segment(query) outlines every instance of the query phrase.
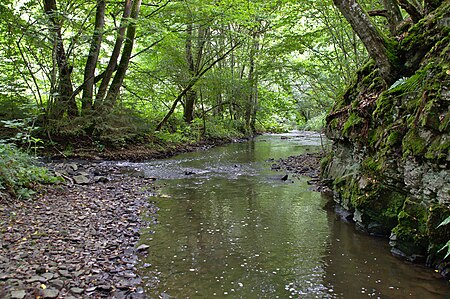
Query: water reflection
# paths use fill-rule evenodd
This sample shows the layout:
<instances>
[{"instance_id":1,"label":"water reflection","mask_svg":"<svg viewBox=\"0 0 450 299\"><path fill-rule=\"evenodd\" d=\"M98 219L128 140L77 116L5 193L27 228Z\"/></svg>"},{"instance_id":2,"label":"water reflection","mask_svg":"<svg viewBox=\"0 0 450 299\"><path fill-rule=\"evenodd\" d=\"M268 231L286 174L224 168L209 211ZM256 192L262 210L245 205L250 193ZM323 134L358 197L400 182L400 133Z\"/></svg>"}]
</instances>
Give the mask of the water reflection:
<instances>
[{"instance_id":1,"label":"water reflection","mask_svg":"<svg viewBox=\"0 0 450 299\"><path fill-rule=\"evenodd\" d=\"M132 165L150 175L166 178L160 181L162 196L154 198L160 208L159 225L154 226L155 233L144 235L144 242L151 246L149 254L142 262L142 275L147 284L146 290L151 298L212 298L216 297L243 298L358 298L365 297L400 298L407 297L408 292L429 298L441 298L449 289L444 281L436 279L430 272L410 266L390 256L386 242L356 233L351 226L336 220L334 214L322 208L326 201L319 193L309 191L305 179L292 183L280 181L265 161L270 158L286 157L307 150L317 150L321 139L316 135L309 135L298 138L291 135L288 140L275 136L264 136L253 142L234 144L200 153L190 153L170 159ZM428 283L420 283L425 276ZM434 292L426 290L431 286Z\"/></svg>"}]
</instances>

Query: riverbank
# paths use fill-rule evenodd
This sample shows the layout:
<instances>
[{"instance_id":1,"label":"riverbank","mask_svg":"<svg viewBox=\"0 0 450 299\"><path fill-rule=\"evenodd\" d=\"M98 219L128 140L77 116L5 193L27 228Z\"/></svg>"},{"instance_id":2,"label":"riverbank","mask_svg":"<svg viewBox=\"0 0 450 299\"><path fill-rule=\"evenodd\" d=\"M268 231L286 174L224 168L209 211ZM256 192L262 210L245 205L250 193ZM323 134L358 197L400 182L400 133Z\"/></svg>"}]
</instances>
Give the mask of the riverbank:
<instances>
[{"instance_id":1,"label":"riverbank","mask_svg":"<svg viewBox=\"0 0 450 299\"><path fill-rule=\"evenodd\" d=\"M155 191L151 180L123 174L121 169L112 166L86 164L82 165L72 163L52 166L56 172L62 172L64 167L77 170L93 180L77 183L70 179L67 184L45 188L38 193L33 200L23 201L16 201L12 204L0 206L0 229L2 233L0 252L0 298L62 298L144 298L142 288L137 287L140 281L134 270L140 248L136 246L139 239L139 230L147 223L142 219L154 219L157 208L148 201L148 197Z\"/></svg>"},{"instance_id":2,"label":"riverbank","mask_svg":"<svg viewBox=\"0 0 450 299\"><path fill-rule=\"evenodd\" d=\"M139 143L135 144L128 144L122 147L108 147L100 145L87 144L74 147L68 146L63 150L56 147L51 148L43 154L50 159L71 159L94 160L124 160L134 162L143 161L153 159L161 159L171 157L178 154L202 150L206 150L213 147L235 142L242 142L248 140L248 138L236 137L237 138L227 137L221 138L208 138L193 142L167 143L150 142L146 144Z\"/></svg>"},{"instance_id":3,"label":"riverbank","mask_svg":"<svg viewBox=\"0 0 450 299\"><path fill-rule=\"evenodd\" d=\"M144 298L143 289L138 285L142 282L135 271L135 265L138 260L138 254L145 254L146 248L138 245L141 228L148 224L143 219L156 220L157 207L150 203L148 199L155 192L154 179L130 175L134 171L101 162L105 160L118 160L139 161L157 158L166 158L180 153L204 150L230 142L242 142L244 139L223 139L205 140L191 144L180 144L164 148L148 147L141 145L121 149L97 151L91 147L80 147L67 155L60 152L53 153L54 162L45 164L57 175L64 178L64 184L41 187L31 200L8 200L0 205L0 230L2 234L0 241L0 298Z\"/></svg>"}]
</instances>

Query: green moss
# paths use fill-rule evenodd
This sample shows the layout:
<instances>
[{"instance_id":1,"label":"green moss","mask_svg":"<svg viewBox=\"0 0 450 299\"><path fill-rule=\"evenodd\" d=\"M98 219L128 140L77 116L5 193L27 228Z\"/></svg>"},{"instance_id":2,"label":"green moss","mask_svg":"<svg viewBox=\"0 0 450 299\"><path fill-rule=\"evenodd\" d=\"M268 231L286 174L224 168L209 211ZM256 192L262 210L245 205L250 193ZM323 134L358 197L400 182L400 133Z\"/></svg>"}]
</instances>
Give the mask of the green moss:
<instances>
[{"instance_id":1,"label":"green moss","mask_svg":"<svg viewBox=\"0 0 450 299\"><path fill-rule=\"evenodd\" d=\"M358 75L362 76L366 76L366 75L371 73L376 67L376 63L374 59L371 58L363 65L357 73Z\"/></svg>"},{"instance_id":2,"label":"green moss","mask_svg":"<svg viewBox=\"0 0 450 299\"><path fill-rule=\"evenodd\" d=\"M361 162L362 170L368 173L375 174L377 174L381 172L383 168L383 161L381 160L376 159L370 156Z\"/></svg>"},{"instance_id":3,"label":"green moss","mask_svg":"<svg viewBox=\"0 0 450 299\"><path fill-rule=\"evenodd\" d=\"M446 114L439 127L439 131L442 132L448 132L449 128L450 118L450 113L446 113Z\"/></svg>"},{"instance_id":4,"label":"green moss","mask_svg":"<svg viewBox=\"0 0 450 299\"><path fill-rule=\"evenodd\" d=\"M376 128L369 130L368 135L368 142L370 146L371 147L375 147L375 145L379 143L380 139L384 138L383 137L384 132L384 128L381 126L377 126Z\"/></svg>"},{"instance_id":5,"label":"green moss","mask_svg":"<svg viewBox=\"0 0 450 299\"><path fill-rule=\"evenodd\" d=\"M344 124L342 130L342 134L345 136L349 136L351 132L351 129L357 125L363 122L363 119L356 114L355 112L351 112L347 120Z\"/></svg>"},{"instance_id":6,"label":"green moss","mask_svg":"<svg viewBox=\"0 0 450 299\"><path fill-rule=\"evenodd\" d=\"M428 213L426 206L423 205L410 200L411 199L406 199L401 210L398 215L398 225L394 228L392 232L397 235L397 240L404 244L402 251L418 253L413 251L418 251L425 252L427 248L429 240L428 237L428 231L427 227Z\"/></svg>"},{"instance_id":7,"label":"green moss","mask_svg":"<svg viewBox=\"0 0 450 299\"><path fill-rule=\"evenodd\" d=\"M449 154L450 146L450 140L449 136L444 134L437 137L433 140L428 148L427 152L425 154L425 158L430 159L428 160L441 159L446 159Z\"/></svg>"},{"instance_id":8,"label":"green moss","mask_svg":"<svg viewBox=\"0 0 450 299\"><path fill-rule=\"evenodd\" d=\"M401 66L401 63L399 59L399 43L394 39L389 37L385 37L384 39L384 43L386 47L387 53L386 53L389 60L391 62L395 69L400 70Z\"/></svg>"},{"instance_id":9,"label":"green moss","mask_svg":"<svg viewBox=\"0 0 450 299\"><path fill-rule=\"evenodd\" d=\"M398 131L392 131L389 135L387 139L387 146L392 147L401 144L402 138L403 137L401 133Z\"/></svg>"},{"instance_id":10,"label":"green moss","mask_svg":"<svg viewBox=\"0 0 450 299\"><path fill-rule=\"evenodd\" d=\"M404 156L411 155L417 156L422 154L425 152L427 144L426 140L421 137L420 136L417 129L413 128L414 129L410 129L403 139L402 143L403 153Z\"/></svg>"},{"instance_id":11,"label":"green moss","mask_svg":"<svg viewBox=\"0 0 450 299\"><path fill-rule=\"evenodd\" d=\"M396 223L397 223L398 215L406 199L406 195L398 192L392 191L391 192L387 192L387 198L388 198L386 206L382 214L382 216L390 219L396 219L392 221Z\"/></svg>"}]
</instances>

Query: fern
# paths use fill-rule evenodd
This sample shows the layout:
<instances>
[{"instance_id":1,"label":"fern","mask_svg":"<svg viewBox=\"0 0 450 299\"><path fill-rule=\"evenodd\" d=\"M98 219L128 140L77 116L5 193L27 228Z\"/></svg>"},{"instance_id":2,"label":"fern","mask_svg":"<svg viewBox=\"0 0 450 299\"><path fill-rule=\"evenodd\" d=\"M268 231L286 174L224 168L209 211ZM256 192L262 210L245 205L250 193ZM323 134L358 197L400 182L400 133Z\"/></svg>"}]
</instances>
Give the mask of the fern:
<instances>
[{"instance_id":1,"label":"fern","mask_svg":"<svg viewBox=\"0 0 450 299\"><path fill-rule=\"evenodd\" d=\"M440 252L447 248L447 252L444 258L445 259L450 256L450 240L437 252ZM450 217L449 215L443 222L438 225L438 228L442 226L448 225L450 222Z\"/></svg>"}]
</instances>

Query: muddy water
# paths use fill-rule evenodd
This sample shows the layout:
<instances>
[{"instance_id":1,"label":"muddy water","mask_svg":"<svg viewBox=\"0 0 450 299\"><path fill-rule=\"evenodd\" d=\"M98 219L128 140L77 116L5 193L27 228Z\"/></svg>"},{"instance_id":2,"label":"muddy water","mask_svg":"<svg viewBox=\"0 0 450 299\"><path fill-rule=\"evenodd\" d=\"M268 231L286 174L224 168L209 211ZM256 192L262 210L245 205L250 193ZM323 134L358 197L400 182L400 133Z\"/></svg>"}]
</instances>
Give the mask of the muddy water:
<instances>
[{"instance_id":1,"label":"muddy water","mask_svg":"<svg viewBox=\"0 0 450 299\"><path fill-rule=\"evenodd\" d=\"M227 145L203 152L184 154L174 158L132 165L151 177L156 177L161 188L159 196L152 198L161 209L158 218L160 224L154 225L144 234L142 243L150 245L149 255L143 258L140 271L149 298L384 298L448 298L450 294L450 285L431 270L408 264L390 255L387 240L372 238L355 231L353 225L340 221L334 212L323 208L327 200L318 193L309 191L306 179L282 181L283 173L271 172L269 159L285 157L319 149L321 142L319 135L298 132L287 135L261 136L251 142Z\"/></svg>"}]
</instances>

